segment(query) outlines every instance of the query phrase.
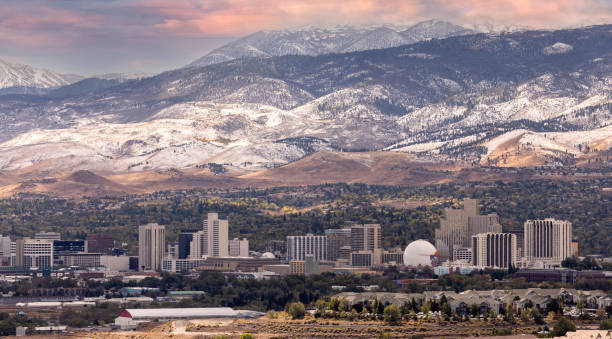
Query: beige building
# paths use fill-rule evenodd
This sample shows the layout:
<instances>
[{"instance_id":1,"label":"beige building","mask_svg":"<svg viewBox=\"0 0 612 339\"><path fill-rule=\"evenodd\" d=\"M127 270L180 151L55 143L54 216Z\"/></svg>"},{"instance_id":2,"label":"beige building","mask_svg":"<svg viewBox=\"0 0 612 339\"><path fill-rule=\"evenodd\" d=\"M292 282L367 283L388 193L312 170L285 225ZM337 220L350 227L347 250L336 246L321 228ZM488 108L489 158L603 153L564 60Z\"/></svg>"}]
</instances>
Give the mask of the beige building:
<instances>
[{"instance_id":1,"label":"beige building","mask_svg":"<svg viewBox=\"0 0 612 339\"><path fill-rule=\"evenodd\" d=\"M249 255L249 243L247 239L243 239L233 238L235 239L229 241L229 256L232 257L248 257Z\"/></svg>"},{"instance_id":2,"label":"beige building","mask_svg":"<svg viewBox=\"0 0 612 339\"><path fill-rule=\"evenodd\" d=\"M543 220L527 220L524 225L524 261L526 266L542 266L546 267L553 266L559 266L564 259L573 256L574 250L572 243L572 226L571 222L548 218Z\"/></svg>"},{"instance_id":3,"label":"beige building","mask_svg":"<svg viewBox=\"0 0 612 339\"><path fill-rule=\"evenodd\" d=\"M516 266L518 258L517 255L517 238L515 234L505 233L481 233L472 237L473 244L472 247L472 265L481 267L502 268L508 269L511 265Z\"/></svg>"},{"instance_id":4,"label":"beige building","mask_svg":"<svg viewBox=\"0 0 612 339\"><path fill-rule=\"evenodd\" d=\"M479 215L478 201L474 199L466 199L463 201L464 209L457 209L445 208L444 213L444 217L440 221L440 228L435 230L435 246L438 250L441 256L454 260L453 256L455 247L472 247L472 236L481 233L500 233L502 229L499 218L496 214L483 215Z\"/></svg>"},{"instance_id":5,"label":"beige building","mask_svg":"<svg viewBox=\"0 0 612 339\"><path fill-rule=\"evenodd\" d=\"M149 224L139 226L139 271L162 271L162 260L164 255L165 241L165 227L154 223L149 223Z\"/></svg>"},{"instance_id":6,"label":"beige building","mask_svg":"<svg viewBox=\"0 0 612 339\"><path fill-rule=\"evenodd\" d=\"M13 264L15 266L30 268L36 267L39 268L50 268L53 264L53 240L23 238L25 239L17 239L15 243L15 250Z\"/></svg>"},{"instance_id":7,"label":"beige building","mask_svg":"<svg viewBox=\"0 0 612 339\"><path fill-rule=\"evenodd\" d=\"M381 224L363 224L361 225L355 225L351 226L351 234L350 238L351 242L351 249L353 252L364 251L372 251L376 250L381 249Z\"/></svg>"}]
</instances>

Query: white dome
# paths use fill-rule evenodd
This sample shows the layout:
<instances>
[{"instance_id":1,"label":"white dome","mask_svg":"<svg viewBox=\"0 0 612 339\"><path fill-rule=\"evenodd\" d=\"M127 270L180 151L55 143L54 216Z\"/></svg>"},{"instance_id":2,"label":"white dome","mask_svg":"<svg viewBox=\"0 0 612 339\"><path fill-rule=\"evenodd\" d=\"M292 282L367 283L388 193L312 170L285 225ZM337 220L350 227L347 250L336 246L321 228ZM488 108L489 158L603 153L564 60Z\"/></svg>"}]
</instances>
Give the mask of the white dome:
<instances>
[{"instance_id":1,"label":"white dome","mask_svg":"<svg viewBox=\"0 0 612 339\"><path fill-rule=\"evenodd\" d=\"M270 252L267 252L263 253L261 257L267 259L272 259L276 258L274 254Z\"/></svg>"},{"instance_id":2,"label":"white dome","mask_svg":"<svg viewBox=\"0 0 612 339\"><path fill-rule=\"evenodd\" d=\"M405 250L403 255L404 265L407 266L416 266L420 265L425 266L432 266L431 257L437 255L437 250L434 245L424 240L416 240L408 245Z\"/></svg>"}]
</instances>

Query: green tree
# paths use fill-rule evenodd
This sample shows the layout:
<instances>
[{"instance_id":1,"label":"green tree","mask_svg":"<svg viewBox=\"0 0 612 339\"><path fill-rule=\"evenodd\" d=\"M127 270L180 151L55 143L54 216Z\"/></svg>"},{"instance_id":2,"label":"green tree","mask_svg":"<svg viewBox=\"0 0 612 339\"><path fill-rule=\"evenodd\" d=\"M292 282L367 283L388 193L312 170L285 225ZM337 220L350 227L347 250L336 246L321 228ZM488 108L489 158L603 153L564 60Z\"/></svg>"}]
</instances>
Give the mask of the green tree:
<instances>
[{"instance_id":1,"label":"green tree","mask_svg":"<svg viewBox=\"0 0 612 339\"><path fill-rule=\"evenodd\" d=\"M399 307L397 305L391 304L384 308L384 319L387 323L392 324L398 324L401 320L401 311Z\"/></svg>"},{"instance_id":2,"label":"green tree","mask_svg":"<svg viewBox=\"0 0 612 339\"><path fill-rule=\"evenodd\" d=\"M558 320L555 324L551 333L554 337L559 337L564 336L568 332L574 332L576 331L576 327L571 321L566 318L563 317Z\"/></svg>"}]
</instances>

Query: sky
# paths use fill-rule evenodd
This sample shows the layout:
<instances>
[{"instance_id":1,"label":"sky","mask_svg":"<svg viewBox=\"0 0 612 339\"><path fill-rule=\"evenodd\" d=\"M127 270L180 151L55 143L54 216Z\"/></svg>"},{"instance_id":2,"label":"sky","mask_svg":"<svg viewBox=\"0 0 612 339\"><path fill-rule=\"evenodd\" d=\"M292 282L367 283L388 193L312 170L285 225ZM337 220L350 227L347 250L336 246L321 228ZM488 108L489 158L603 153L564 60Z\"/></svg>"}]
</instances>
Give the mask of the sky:
<instances>
[{"instance_id":1,"label":"sky","mask_svg":"<svg viewBox=\"0 0 612 339\"><path fill-rule=\"evenodd\" d=\"M433 18L450 21L459 25L487 24L541 28L571 27L612 22L612 0L202 0L0 0L0 59L46 68L65 73L88 75L115 72L147 72L154 73L183 66L228 42L259 30L278 29L309 25L352 25L385 23L410 24Z\"/></svg>"}]
</instances>

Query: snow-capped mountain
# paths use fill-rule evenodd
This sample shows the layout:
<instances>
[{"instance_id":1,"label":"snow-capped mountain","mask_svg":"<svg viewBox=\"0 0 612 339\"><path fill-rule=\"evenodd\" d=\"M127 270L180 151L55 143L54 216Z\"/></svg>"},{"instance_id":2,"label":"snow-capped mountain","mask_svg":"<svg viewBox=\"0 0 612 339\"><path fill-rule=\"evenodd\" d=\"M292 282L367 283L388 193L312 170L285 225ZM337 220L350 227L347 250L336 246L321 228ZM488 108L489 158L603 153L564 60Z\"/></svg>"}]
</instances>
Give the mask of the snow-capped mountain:
<instances>
[{"instance_id":1,"label":"snow-capped mountain","mask_svg":"<svg viewBox=\"0 0 612 339\"><path fill-rule=\"evenodd\" d=\"M557 31L530 31L501 34L479 34L429 40L393 48L314 56L295 55L267 58L244 58L208 66L187 68L166 72L153 77L112 84L92 81L63 92L62 96L0 96L0 170L14 170L28 168L63 171L85 169L114 172L209 166L212 162L238 172L285 164L320 150L354 151L367 150L410 152L426 159L455 159L484 164L543 163L562 163L590 155L582 150L609 150L612 141L612 25Z\"/></svg>"},{"instance_id":2,"label":"snow-capped mountain","mask_svg":"<svg viewBox=\"0 0 612 339\"><path fill-rule=\"evenodd\" d=\"M428 20L412 26L384 25L352 26L337 26L332 28L310 27L288 30L260 31L216 49L187 66L204 66L245 57L267 57L289 55L317 55L360 51L394 47L434 38L444 38L477 33L474 31L448 22L436 20Z\"/></svg>"},{"instance_id":3,"label":"snow-capped mountain","mask_svg":"<svg viewBox=\"0 0 612 339\"><path fill-rule=\"evenodd\" d=\"M36 68L27 65L15 63L11 63L0 59L0 89L13 87L32 88L49 88L67 85L77 80L74 75L64 75L46 69Z\"/></svg>"}]
</instances>

